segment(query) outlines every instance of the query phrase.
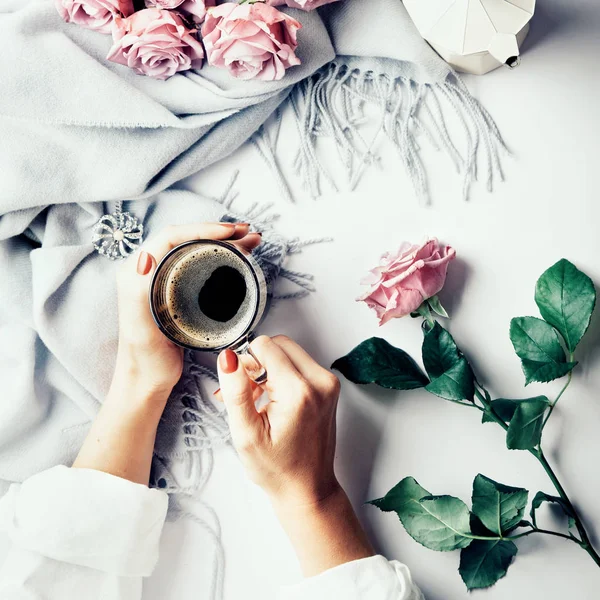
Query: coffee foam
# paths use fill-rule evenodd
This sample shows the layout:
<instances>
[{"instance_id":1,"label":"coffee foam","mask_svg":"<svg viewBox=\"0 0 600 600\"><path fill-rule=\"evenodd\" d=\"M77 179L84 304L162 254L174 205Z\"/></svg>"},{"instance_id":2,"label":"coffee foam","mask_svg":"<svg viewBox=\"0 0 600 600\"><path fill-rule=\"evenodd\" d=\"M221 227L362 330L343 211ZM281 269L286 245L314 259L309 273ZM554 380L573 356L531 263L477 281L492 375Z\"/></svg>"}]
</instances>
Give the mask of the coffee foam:
<instances>
[{"instance_id":1,"label":"coffee foam","mask_svg":"<svg viewBox=\"0 0 600 600\"><path fill-rule=\"evenodd\" d=\"M205 349L220 348L231 344L243 336L251 325L257 305L258 289L251 269L238 255L222 246L208 244L192 246L172 264L165 281L165 289L166 309L172 321L169 328L176 337L187 344ZM226 266L233 268L244 277L246 288L246 295L236 315L225 323L216 321L206 316L200 309L198 300L201 289L216 269Z\"/></svg>"}]
</instances>

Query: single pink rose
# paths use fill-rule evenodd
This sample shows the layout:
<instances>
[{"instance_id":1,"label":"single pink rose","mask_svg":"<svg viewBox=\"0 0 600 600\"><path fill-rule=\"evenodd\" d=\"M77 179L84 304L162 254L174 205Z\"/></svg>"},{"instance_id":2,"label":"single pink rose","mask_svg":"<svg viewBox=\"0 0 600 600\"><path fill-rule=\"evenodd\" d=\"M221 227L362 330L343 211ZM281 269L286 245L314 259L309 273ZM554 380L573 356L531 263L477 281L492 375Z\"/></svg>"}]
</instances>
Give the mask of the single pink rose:
<instances>
[{"instance_id":1,"label":"single pink rose","mask_svg":"<svg viewBox=\"0 0 600 600\"><path fill-rule=\"evenodd\" d=\"M107 34L111 33L112 24L115 16L126 17L130 16L134 11L133 0L55 0L55 5L60 15L65 22L70 23L74 23L83 27Z\"/></svg>"},{"instance_id":2,"label":"single pink rose","mask_svg":"<svg viewBox=\"0 0 600 600\"><path fill-rule=\"evenodd\" d=\"M184 17L197 24L201 24L205 18L207 8L215 6L216 0L145 0L146 7L153 7L172 10L175 9Z\"/></svg>"},{"instance_id":3,"label":"single pink rose","mask_svg":"<svg viewBox=\"0 0 600 600\"><path fill-rule=\"evenodd\" d=\"M181 71L201 68L204 55L203 49L194 32L185 25L182 19L176 12L153 8L140 10L127 18L116 17L114 21L113 36L114 43L109 52L108 60L127 66L140 74L164 80Z\"/></svg>"},{"instance_id":4,"label":"single pink rose","mask_svg":"<svg viewBox=\"0 0 600 600\"><path fill-rule=\"evenodd\" d=\"M417 310L424 301L434 296L442 289L446 278L448 263L455 258L456 252L451 246L439 246L437 239L431 239L419 246L404 243L396 253L388 253L382 256L379 266L374 269L360 282L369 286L368 291L356 300L365 302L370 308L374 309L382 325L391 319L403 317Z\"/></svg>"},{"instance_id":5,"label":"single pink rose","mask_svg":"<svg viewBox=\"0 0 600 600\"><path fill-rule=\"evenodd\" d=\"M207 16L202 28L202 35L209 64L226 69L235 77L243 79L257 78L268 82L283 78L286 69L301 62L295 54L297 46L297 32L301 27L299 22L270 6L261 2L250 4L237 4L228 2L207 10Z\"/></svg>"},{"instance_id":6,"label":"single pink rose","mask_svg":"<svg viewBox=\"0 0 600 600\"><path fill-rule=\"evenodd\" d=\"M297 8L302 10L309 11L313 10L323 5L338 1L339 0L266 0L268 5L275 6L287 6L293 8Z\"/></svg>"}]
</instances>

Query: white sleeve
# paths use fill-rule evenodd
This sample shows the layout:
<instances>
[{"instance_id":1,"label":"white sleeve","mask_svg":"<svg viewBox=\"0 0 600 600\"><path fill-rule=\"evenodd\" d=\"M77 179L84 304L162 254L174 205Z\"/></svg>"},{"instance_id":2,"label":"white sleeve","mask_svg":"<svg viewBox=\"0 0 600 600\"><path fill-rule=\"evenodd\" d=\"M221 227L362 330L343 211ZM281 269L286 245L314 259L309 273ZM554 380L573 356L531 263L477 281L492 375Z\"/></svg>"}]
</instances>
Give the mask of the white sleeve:
<instances>
[{"instance_id":1,"label":"white sleeve","mask_svg":"<svg viewBox=\"0 0 600 600\"><path fill-rule=\"evenodd\" d=\"M166 515L168 499L165 493L98 471L58 466L34 476L21 484L14 484L0 501L0 529L8 534L12 547L0 572L0 599L5 600L76 600L140 600L142 591L142 578L151 574L157 562L160 536Z\"/></svg>"},{"instance_id":2,"label":"white sleeve","mask_svg":"<svg viewBox=\"0 0 600 600\"><path fill-rule=\"evenodd\" d=\"M388 561L384 556L375 556L346 563L315 576L304 580L298 584L282 588L278 600L331 600L331 598L342 598L346 600L423 600L423 596L420 590L413 582L408 568L397 561Z\"/></svg>"}]
</instances>

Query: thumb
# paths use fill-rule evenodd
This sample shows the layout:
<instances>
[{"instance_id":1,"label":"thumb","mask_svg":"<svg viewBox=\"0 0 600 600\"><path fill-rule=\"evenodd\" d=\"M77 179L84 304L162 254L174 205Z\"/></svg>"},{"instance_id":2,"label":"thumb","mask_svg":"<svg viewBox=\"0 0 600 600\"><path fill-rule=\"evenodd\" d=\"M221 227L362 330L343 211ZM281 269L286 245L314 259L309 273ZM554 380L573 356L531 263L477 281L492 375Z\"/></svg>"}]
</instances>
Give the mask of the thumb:
<instances>
[{"instance_id":1,"label":"thumb","mask_svg":"<svg viewBox=\"0 0 600 600\"><path fill-rule=\"evenodd\" d=\"M225 350L219 355L218 364L218 371L221 393L228 412L231 431L235 442L242 436L246 439L255 433L260 419L254 403L254 396L252 383L244 367L240 362L236 353L231 350Z\"/></svg>"},{"instance_id":2,"label":"thumb","mask_svg":"<svg viewBox=\"0 0 600 600\"><path fill-rule=\"evenodd\" d=\"M149 331L155 328L154 321L152 317L148 295L153 273L157 267L156 259L149 253L141 251L137 256L133 256L123 262L117 272L117 286L119 306L120 335L129 334L135 339L143 331Z\"/></svg>"}]
</instances>

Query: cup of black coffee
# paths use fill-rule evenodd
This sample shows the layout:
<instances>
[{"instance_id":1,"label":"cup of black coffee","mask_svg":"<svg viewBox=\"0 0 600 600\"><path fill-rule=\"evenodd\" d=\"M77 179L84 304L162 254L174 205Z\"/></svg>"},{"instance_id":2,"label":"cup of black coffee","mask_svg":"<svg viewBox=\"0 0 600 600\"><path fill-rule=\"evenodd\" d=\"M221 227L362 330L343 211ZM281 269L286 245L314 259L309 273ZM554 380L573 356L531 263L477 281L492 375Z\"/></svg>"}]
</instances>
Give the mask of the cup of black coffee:
<instances>
[{"instance_id":1,"label":"cup of black coffee","mask_svg":"<svg viewBox=\"0 0 600 600\"><path fill-rule=\"evenodd\" d=\"M150 288L150 307L155 322L164 335L181 347L200 351L219 352L225 349L231 349L239 353L248 353L253 357L260 369L251 375L259 383L266 380L266 373L250 349L251 334L264 314L267 298L267 285L261 268L251 256L244 253L231 243L212 240L195 240L183 244L170 251L157 266Z\"/></svg>"}]
</instances>

